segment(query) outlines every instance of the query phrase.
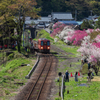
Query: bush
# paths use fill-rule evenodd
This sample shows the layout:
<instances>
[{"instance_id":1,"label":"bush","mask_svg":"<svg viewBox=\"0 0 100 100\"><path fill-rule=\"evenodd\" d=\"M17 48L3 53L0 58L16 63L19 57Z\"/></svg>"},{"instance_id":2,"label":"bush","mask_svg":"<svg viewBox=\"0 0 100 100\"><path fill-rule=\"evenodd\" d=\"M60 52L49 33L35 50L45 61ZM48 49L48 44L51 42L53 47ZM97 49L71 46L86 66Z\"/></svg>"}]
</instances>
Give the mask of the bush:
<instances>
[{"instance_id":1,"label":"bush","mask_svg":"<svg viewBox=\"0 0 100 100\"><path fill-rule=\"evenodd\" d=\"M82 68L81 74L82 73L83 74L87 74L88 72L88 64L84 64Z\"/></svg>"},{"instance_id":2,"label":"bush","mask_svg":"<svg viewBox=\"0 0 100 100\"><path fill-rule=\"evenodd\" d=\"M88 20L84 20L81 26L82 31L83 30L86 29L87 31L88 28L93 29L94 28Z\"/></svg>"},{"instance_id":3,"label":"bush","mask_svg":"<svg viewBox=\"0 0 100 100\"><path fill-rule=\"evenodd\" d=\"M7 90L5 90L5 94L8 95L11 93Z\"/></svg>"},{"instance_id":4,"label":"bush","mask_svg":"<svg viewBox=\"0 0 100 100\"><path fill-rule=\"evenodd\" d=\"M14 53L12 53L8 56L8 60L12 60L10 59L14 58Z\"/></svg>"},{"instance_id":5,"label":"bush","mask_svg":"<svg viewBox=\"0 0 100 100\"><path fill-rule=\"evenodd\" d=\"M57 98L54 99L56 100L63 100L59 97Z\"/></svg>"}]
</instances>

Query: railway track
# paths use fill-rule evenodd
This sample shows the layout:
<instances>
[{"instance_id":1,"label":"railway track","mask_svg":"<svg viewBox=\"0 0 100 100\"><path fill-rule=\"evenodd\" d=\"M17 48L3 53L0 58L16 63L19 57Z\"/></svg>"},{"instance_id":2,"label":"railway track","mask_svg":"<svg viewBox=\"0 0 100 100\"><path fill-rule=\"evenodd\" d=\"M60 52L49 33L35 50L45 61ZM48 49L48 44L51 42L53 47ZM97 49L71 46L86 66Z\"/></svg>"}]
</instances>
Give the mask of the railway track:
<instances>
[{"instance_id":1,"label":"railway track","mask_svg":"<svg viewBox=\"0 0 100 100\"><path fill-rule=\"evenodd\" d=\"M52 62L52 57L48 56L44 56L44 60L45 58L43 65L41 67L39 75L35 83L36 84L33 84L32 88L29 94L30 95L28 95L26 100L39 100L39 99L41 95L42 90L44 85L45 85L45 82L49 72ZM40 99L40 100L41 100L42 99Z\"/></svg>"},{"instance_id":2,"label":"railway track","mask_svg":"<svg viewBox=\"0 0 100 100\"><path fill-rule=\"evenodd\" d=\"M39 54L37 55L41 57L40 58L39 67L38 65L35 71L31 77L29 82L25 88L18 94L16 99L14 100L46 100L48 94L50 90L50 87L52 82L52 78L53 76L51 75L55 74L51 72L54 71L54 67L55 67L57 62L56 61L56 60L52 54Z\"/></svg>"}]
</instances>

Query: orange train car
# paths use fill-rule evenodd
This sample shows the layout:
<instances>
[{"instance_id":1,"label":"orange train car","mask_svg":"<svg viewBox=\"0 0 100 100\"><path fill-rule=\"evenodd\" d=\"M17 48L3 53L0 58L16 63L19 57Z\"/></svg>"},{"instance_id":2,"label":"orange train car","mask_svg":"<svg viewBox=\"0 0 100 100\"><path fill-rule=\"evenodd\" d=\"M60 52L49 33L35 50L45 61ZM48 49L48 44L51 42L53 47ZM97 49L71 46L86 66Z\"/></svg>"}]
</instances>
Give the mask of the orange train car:
<instances>
[{"instance_id":1,"label":"orange train car","mask_svg":"<svg viewBox=\"0 0 100 100\"><path fill-rule=\"evenodd\" d=\"M50 40L43 38L39 38L41 39L38 39L37 43L35 40L34 45L34 47L35 51L43 53L49 53L50 51Z\"/></svg>"}]
</instances>

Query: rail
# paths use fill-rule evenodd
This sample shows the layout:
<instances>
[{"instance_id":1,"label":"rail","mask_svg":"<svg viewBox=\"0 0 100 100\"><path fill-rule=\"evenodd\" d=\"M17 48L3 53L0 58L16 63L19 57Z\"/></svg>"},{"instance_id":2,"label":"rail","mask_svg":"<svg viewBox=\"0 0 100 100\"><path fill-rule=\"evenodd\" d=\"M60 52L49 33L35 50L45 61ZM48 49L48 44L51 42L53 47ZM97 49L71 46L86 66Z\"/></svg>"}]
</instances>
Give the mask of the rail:
<instances>
[{"instance_id":1,"label":"rail","mask_svg":"<svg viewBox=\"0 0 100 100\"><path fill-rule=\"evenodd\" d=\"M63 98L64 88L64 75L62 75L62 80L61 91L61 96L62 100L63 100L64 96Z\"/></svg>"},{"instance_id":2,"label":"rail","mask_svg":"<svg viewBox=\"0 0 100 100\"><path fill-rule=\"evenodd\" d=\"M39 76L37 79L37 80L30 92L26 100L30 100L30 98L34 89L35 89L36 84L38 83L41 76L44 70L47 65L48 60L47 58L44 66L45 67L43 67ZM48 75L52 62L51 60L50 66L47 73L45 79L44 77L44 81L40 87L40 90L37 94L37 96L35 100L38 100L41 93L43 87L46 79Z\"/></svg>"},{"instance_id":3,"label":"rail","mask_svg":"<svg viewBox=\"0 0 100 100\"><path fill-rule=\"evenodd\" d=\"M42 85L39 93L36 100L38 100L41 93L43 87L46 80L51 67L52 64L53 58L52 61L51 61L49 69L47 73L44 81Z\"/></svg>"},{"instance_id":4,"label":"rail","mask_svg":"<svg viewBox=\"0 0 100 100\"><path fill-rule=\"evenodd\" d=\"M32 74L36 67L40 59L40 56L38 56L37 59L37 61L27 76L25 76L26 79L30 79L31 74Z\"/></svg>"}]
</instances>

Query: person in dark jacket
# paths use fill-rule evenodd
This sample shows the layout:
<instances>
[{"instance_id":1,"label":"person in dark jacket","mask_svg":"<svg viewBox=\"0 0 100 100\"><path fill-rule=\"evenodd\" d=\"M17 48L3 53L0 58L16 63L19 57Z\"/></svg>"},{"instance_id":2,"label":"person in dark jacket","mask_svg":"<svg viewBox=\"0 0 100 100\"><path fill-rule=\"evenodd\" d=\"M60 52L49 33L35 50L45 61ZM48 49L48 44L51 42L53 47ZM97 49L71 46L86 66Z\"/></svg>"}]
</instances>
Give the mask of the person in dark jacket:
<instances>
[{"instance_id":1,"label":"person in dark jacket","mask_svg":"<svg viewBox=\"0 0 100 100\"><path fill-rule=\"evenodd\" d=\"M88 76L88 81L91 81L91 73L92 73L89 69Z\"/></svg>"},{"instance_id":2,"label":"person in dark jacket","mask_svg":"<svg viewBox=\"0 0 100 100\"><path fill-rule=\"evenodd\" d=\"M92 64L88 63L88 71L90 69L91 65Z\"/></svg>"},{"instance_id":3,"label":"person in dark jacket","mask_svg":"<svg viewBox=\"0 0 100 100\"><path fill-rule=\"evenodd\" d=\"M78 82L78 72L76 72L75 75L75 81Z\"/></svg>"},{"instance_id":4,"label":"person in dark jacket","mask_svg":"<svg viewBox=\"0 0 100 100\"><path fill-rule=\"evenodd\" d=\"M65 81L69 82L69 73L66 69L65 77Z\"/></svg>"}]
</instances>

